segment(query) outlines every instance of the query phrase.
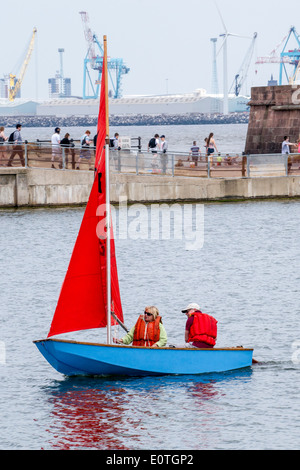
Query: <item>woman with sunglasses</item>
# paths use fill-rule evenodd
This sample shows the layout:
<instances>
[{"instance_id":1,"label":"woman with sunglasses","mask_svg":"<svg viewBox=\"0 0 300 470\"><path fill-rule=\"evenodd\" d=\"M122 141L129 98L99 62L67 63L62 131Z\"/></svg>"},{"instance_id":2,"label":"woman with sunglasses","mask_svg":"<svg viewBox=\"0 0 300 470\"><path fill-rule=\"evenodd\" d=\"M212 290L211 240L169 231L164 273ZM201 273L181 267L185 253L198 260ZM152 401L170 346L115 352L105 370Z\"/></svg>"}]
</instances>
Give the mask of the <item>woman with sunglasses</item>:
<instances>
[{"instance_id":1,"label":"woman with sunglasses","mask_svg":"<svg viewBox=\"0 0 300 470\"><path fill-rule=\"evenodd\" d=\"M145 308L144 314L140 316L136 324L129 332L124 338L120 339L114 338L113 341L117 344L121 344L128 345L132 343L132 346L152 347L156 348L165 347L167 343L167 336L166 331L162 323L162 319L157 308L153 306Z\"/></svg>"}]
</instances>

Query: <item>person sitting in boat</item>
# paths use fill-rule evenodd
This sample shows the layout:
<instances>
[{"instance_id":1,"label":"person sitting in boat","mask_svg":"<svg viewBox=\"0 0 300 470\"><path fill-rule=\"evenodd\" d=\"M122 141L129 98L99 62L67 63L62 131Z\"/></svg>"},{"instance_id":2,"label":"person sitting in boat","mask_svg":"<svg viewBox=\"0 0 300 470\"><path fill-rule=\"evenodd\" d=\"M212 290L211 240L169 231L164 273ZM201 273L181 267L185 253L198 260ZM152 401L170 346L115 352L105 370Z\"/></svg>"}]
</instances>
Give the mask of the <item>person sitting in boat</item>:
<instances>
[{"instance_id":1,"label":"person sitting in boat","mask_svg":"<svg viewBox=\"0 0 300 470\"><path fill-rule=\"evenodd\" d=\"M190 303L185 309L181 311L186 314L188 318L186 323L185 332L185 342L188 343L189 347L193 347L203 349L212 349L216 345L217 335L217 321L213 317L201 312L199 305L195 303Z\"/></svg>"},{"instance_id":2,"label":"person sitting in boat","mask_svg":"<svg viewBox=\"0 0 300 470\"><path fill-rule=\"evenodd\" d=\"M132 346L140 346L145 347L160 348L166 346L167 342L167 336L166 331L162 323L162 319L157 308L153 306L145 308L144 314L140 316L136 324L129 332L126 336L121 339L113 339L114 343L128 345L132 343Z\"/></svg>"}]
</instances>

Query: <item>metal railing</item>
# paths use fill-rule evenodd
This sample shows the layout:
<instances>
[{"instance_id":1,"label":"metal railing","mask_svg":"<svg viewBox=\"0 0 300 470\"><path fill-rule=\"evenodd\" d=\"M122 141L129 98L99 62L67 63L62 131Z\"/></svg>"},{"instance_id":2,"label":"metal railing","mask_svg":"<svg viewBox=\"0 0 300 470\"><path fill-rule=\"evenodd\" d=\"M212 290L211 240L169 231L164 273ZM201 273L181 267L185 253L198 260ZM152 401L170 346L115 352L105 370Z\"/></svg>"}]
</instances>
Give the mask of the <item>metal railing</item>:
<instances>
[{"instance_id":1,"label":"metal railing","mask_svg":"<svg viewBox=\"0 0 300 470\"><path fill-rule=\"evenodd\" d=\"M138 149L110 151L110 159L111 171L115 173L142 175L152 175L212 178L232 178L268 176L300 176L300 154L247 155L232 153L194 156L186 153L178 152L159 153L144 151L138 145ZM49 143L37 141L18 145L5 143L0 145L0 167L10 167L43 168L67 170L94 170L95 160L95 147L83 148L75 144L71 147L52 147Z\"/></svg>"}]
</instances>

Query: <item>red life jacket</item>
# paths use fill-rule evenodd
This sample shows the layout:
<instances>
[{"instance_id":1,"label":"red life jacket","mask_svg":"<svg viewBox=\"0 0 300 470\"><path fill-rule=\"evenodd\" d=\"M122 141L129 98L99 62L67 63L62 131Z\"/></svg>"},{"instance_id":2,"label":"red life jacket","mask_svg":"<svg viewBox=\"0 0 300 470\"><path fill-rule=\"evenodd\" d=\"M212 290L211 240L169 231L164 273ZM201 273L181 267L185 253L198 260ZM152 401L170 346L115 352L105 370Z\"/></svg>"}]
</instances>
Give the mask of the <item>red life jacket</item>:
<instances>
[{"instance_id":1,"label":"red life jacket","mask_svg":"<svg viewBox=\"0 0 300 470\"><path fill-rule=\"evenodd\" d=\"M133 342L133 346L151 347L157 342L159 341L160 337L160 330L159 326L162 318L158 315L155 321L145 323L143 314L141 315L138 320L135 326L134 337Z\"/></svg>"},{"instance_id":2,"label":"red life jacket","mask_svg":"<svg viewBox=\"0 0 300 470\"><path fill-rule=\"evenodd\" d=\"M217 333L217 321L213 317L203 313L198 310L190 315L194 317L194 320L189 332L189 343L198 342L202 342L214 347L216 345Z\"/></svg>"}]
</instances>

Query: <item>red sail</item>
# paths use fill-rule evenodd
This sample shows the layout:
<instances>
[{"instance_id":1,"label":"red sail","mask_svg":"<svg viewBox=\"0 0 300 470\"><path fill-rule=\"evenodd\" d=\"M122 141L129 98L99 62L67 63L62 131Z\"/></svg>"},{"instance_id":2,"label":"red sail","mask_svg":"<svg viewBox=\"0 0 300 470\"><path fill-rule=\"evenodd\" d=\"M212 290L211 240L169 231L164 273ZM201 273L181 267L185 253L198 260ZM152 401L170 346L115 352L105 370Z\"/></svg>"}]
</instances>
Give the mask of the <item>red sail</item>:
<instances>
[{"instance_id":1,"label":"red sail","mask_svg":"<svg viewBox=\"0 0 300 470\"><path fill-rule=\"evenodd\" d=\"M107 300L106 277L106 244L105 221L106 217L105 206L106 197L105 174L105 140L107 132L106 125L105 75L105 60L104 62L102 80L98 126L98 133L95 166L95 178L82 223L62 288L48 337L70 332L98 328L104 328L107 324ZM112 310L123 323L123 315L120 295L113 234L111 229L111 290ZM111 324L115 324L113 318Z\"/></svg>"}]
</instances>

